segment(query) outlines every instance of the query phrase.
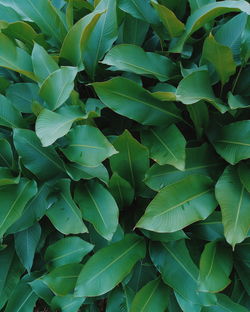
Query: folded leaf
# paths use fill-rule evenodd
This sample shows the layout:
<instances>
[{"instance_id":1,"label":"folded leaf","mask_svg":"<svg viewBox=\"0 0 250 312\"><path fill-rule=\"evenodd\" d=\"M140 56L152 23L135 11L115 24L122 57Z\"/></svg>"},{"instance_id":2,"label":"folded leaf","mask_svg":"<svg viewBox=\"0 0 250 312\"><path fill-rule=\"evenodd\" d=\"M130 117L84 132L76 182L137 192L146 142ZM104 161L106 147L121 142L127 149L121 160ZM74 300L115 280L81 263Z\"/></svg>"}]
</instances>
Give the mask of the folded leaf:
<instances>
[{"instance_id":1,"label":"folded leaf","mask_svg":"<svg viewBox=\"0 0 250 312\"><path fill-rule=\"evenodd\" d=\"M103 103L110 108L119 114L132 119L145 125L156 125L169 123L182 120L180 113L173 103L166 103L156 99L151 93L134 82L128 79L120 77L117 77L105 82L96 82L92 84L97 94Z\"/></svg>"},{"instance_id":2,"label":"folded leaf","mask_svg":"<svg viewBox=\"0 0 250 312\"><path fill-rule=\"evenodd\" d=\"M141 47L134 45L130 44L121 44L112 48L106 55L102 63L112 66L115 66L115 70L126 71L141 75L149 75L154 77L161 81L167 81L172 77L176 75L177 69L173 62L168 58L158 54L150 52L145 52Z\"/></svg>"},{"instance_id":3,"label":"folded leaf","mask_svg":"<svg viewBox=\"0 0 250 312\"><path fill-rule=\"evenodd\" d=\"M163 188L160 191L150 203L144 214L135 226L141 228L156 232L174 232L180 230L189 225L199 220L203 220L209 216L217 206L215 198L211 179L205 176L197 175L190 175L182 180Z\"/></svg>"},{"instance_id":4,"label":"folded leaf","mask_svg":"<svg viewBox=\"0 0 250 312\"><path fill-rule=\"evenodd\" d=\"M145 244L143 238L133 234L127 234L124 239L109 246L101 249L94 254L87 262L84 266L78 278L75 290L75 296L78 297L90 296L90 297L102 295L111 290L125 278L129 274L136 262L145 256Z\"/></svg>"},{"instance_id":5,"label":"folded leaf","mask_svg":"<svg viewBox=\"0 0 250 312\"><path fill-rule=\"evenodd\" d=\"M209 307L204 307L202 311L207 312L247 312L248 310L248 309L239 304L234 302L227 296L223 294L219 294L218 293L217 298L218 301L216 305L213 305Z\"/></svg>"}]
</instances>

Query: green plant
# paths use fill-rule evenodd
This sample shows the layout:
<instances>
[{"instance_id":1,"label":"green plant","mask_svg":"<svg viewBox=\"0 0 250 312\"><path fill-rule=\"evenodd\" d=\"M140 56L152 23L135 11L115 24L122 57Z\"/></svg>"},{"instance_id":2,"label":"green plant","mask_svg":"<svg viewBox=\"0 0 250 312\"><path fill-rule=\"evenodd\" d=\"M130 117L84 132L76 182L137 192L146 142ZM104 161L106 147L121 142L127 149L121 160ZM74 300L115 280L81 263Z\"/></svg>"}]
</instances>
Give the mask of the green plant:
<instances>
[{"instance_id":1,"label":"green plant","mask_svg":"<svg viewBox=\"0 0 250 312\"><path fill-rule=\"evenodd\" d=\"M0 310L8 312L51 311L74 312L78 311L185 312L247 312L250 308L250 113L249 107L250 91L249 59L250 55L250 6L247 1L183 0L51 0L0 0L0 261Z\"/></svg>"}]
</instances>

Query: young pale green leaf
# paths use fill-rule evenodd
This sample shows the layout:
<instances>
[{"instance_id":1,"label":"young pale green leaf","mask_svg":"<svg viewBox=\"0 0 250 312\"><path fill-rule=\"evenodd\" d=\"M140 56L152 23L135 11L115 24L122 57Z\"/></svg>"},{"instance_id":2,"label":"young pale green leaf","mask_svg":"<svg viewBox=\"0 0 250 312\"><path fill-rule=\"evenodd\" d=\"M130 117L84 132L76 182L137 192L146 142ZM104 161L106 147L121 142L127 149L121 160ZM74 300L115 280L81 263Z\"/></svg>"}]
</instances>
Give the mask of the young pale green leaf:
<instances>
[{"instance_id":1,"label":"young pale green leaf","mask_svg":"<svg viewBox=\"0 0 250 312\"><path fill-rule=\"evenodd\" d=\"M218 128L218 127L209 133L210 139L217 153L228 162L233 165L244 159L248 159L250 156L250 120L244 120L242 121L234 122L230 124L223 127Z\"/></svg>"},{"instance_id":2,"label":"young pale green leaf","mask_svg":"<svg viewBox=\"0 0 250 312\"><path fill-rule=\"evenodd\" d=\"M93 245L83 240L79 237L75 236L70 236L72 237L67 237L63 238L52 244L46 250L44 258L47 264L49 271L53 268L72 263L80 263L83 258L86 255L93 249Z\"/></svg>"},{"instance_id":3,"label":"young pale green leaf","mask_svg":"<svg viewBox=\"0 0 250 312\"><path fill-rule=\"evenodd\" d=\"M37 295L35 293L29 285L23 281L21 281L14 290L11 295L8 301L7 305L5 309L6 312L11 312L16 311L21 312L32 311L35 307L36 302L38 299Z\"/></svg>"},{"instance_id":4,"label":"young pale green leaf","mask_svg":"<svg viewBox=\"0 0 250 312\"><path fill-rule=\"evenodd\" d=\"M206 101L210 103L217 109L222 113L225 113L228 109L219 99L215 97L210 81L208 71L204 70L199 70L193 72L181 80L177 88L176 93L176 98L180 101L185 104L193 104L202 100Z\"/></svg>"},{"instance_id":5,"label":"young pale green leaf","mask_svg":"<svg viewBox=\"0 0 250 312\"><path fill-rule=\"evenodd\" d=\"M194 263L185 244L184 240L177 241L166 243L151 243L150 250L150 255L153 262L161 274L163 281L172 288L187 301L190 301L195 304L204 305L210 305L216 303L216 298L214 294L202 293L197 291L198 281L198 269Z\"/></svg>"},{"instance_id":6,"label":"young pale green leaf","mask_svg":"<svg viewBox=\"0 0 250 312\"><path fill-rule=\"evenodd\" d=\"M99 165L102 161L118 152L115 149L112 145L102 133L99 129L92 126L86 125L81 126L77 126L70 131L66 138L68 143L66 147L61 150L70 161L78 163L84 166L95 167Z\"/></svg>"},{"instance_id":7,"label":"young pale green leaf","mask_svg":"<svg viewBox=\"0 0 250 312\"><path fill-rule=\"evenodd\" d=\"M57 267L54 269L49 273L42 277L41 279L53 292L55 294L59 296L64 296L69 294L73 292L78 276L81 271L84 265L76 263L72 263Z\"/></svg>"},{"instance_id":8,"label":"young pale green leaf","mask_svg":"<svg viewBox=\"0 0 250 312\"><path fill-rule=\"evenodd\" d=\"M236 168L232 166L228 166L218 181L215 188L215 193L222 212L222 221L224 228L224 234L227 241L234 248L236 244L242 242L247 236L250 226L250 217L248 208L250 203L250 195L242 184L239 178Z\"/></svg>"},{"instance_id":9,"label":"young pale green leaf","mask_svg":"<svg viewBox=\"0 0 250 312\"><path fill-rule=\"evenodd\" d=\"M116 6L117 0L101 0L94 10L97 12L99 11L104 12L100 17L95 25L91 28L87 34L81 37L80 47L82 56L83 63L87 72L91 78L94 78L98 62L112 46L118 35L117 14L117 8Z\"/></svg>"},{"instance_id":10,"label":"young pale green leaf","mask_svg":"<svg viewBox=\"0 0 250 312\"><path fill-rule=\"evenodd\" d=\"M130 311L133 312L141 311L146 312L156 311L163 312L165 311L168 305L168 301L169 289L161 280L162 279L158 278L157 279L150 282L145 285L135 296L132 302L131 309Z\"/></svg>"},{"instance_id":11,"label":"young pale green leaf","mask_svg":"<svg viewBox=\"0 0 250 312\"><path fill-rule=\"evenodd\" d=\"M35 76L40 83L40 84L44 82L43 81L47 79L47 77L55 71L59 69L58 65L55 61L46 51L43 47L36 43L35 43L33 48L31 57Z\"/></svg>"},{"instance_id":12,"label":"young pale green leaf","mask_svg":"<svg viewBox=\"0 0 250 312\"><path fill-rule=\"evenodd\" d=\"M176 65L168 58L158 54L150 52L146 52L140 47L135 45L129 44L121 44L112 48L106 55L102 63L115 67L114 70L126 71L141 75L149 75L154 77L161 81L166 81L176 75L177 71Z\"/></svg>"},{"instance_id":13,"label":"young pale green leaf","mask_svg":"<svg viewBox=\"0 0 250 312\"><path fill-rule=\"evenodd\" d=\"M84 233L88 231L82 219L81 213L79 209L73 200L71 196L70 189L70 180L66 179L58 180L57 187L59 191L58 198L52 206L48 209L46 214L56 229L60 232L66 235L71 234L75 234Z\"/></svg>"},{"instance_id":14,"label":"young pale green leaf","mask_svg":"<svg viewBox=\"0 0 250 312\"><path fill-rule=\"evenodd\" d=\"M35 182L28 180L22 177L19 184L15 185L11 185L5 186L0 188L0 201L2 204L0 215L0 237L2 237L10 226L21 217L23 211L26 205L31 198L35 195L37 191L37 187Z\"/></svg>"},{"instance_id":15,"label":"young pale green leaf","mask_svg":"<svg viewBox=\"0 0 250 312\"><path fill-rule=\"evenodd\" d=\"M77 298L70 294L65 295L67 296L54 296L51 302L51 305L52 309L58 310L58 309L63 312L75 312L79 311L80 308L83 303L84 303L85 299L84 296L82 299L81 297Z\"/></svg>"},{"instance_id":16,"label":"young pale green leaf","mask_svg":"<svg viewBox=\"0 0 250 312\"><path fill-rule=\"evenodd\" d=\"M39 140L33 131L24 129L14 129L14 144L17 151L22 160L22 163L34 174L40 179L45 180L52 178L61 173L65 171L63 162L52 147L43 148Z\"/></svg>"},{"instance_id":17,"label":"young pale green leaf","mask_svg":"<svg viewBox=\"0 0 250 312\"><path fill-rule=\"evenodd\" d=\"M39 27L42 31L45 34L52 38L53 44L59 46L62 42L66 34L66 27L63 19L63 15L58 12L58 11L49 0L37 0L35 5L32 0L26 0L25 3L21 0L14 0L9 3L9 1L4 0L4 2L8 2L7 6L11 7L27 19L28 18L35 22Z\"/></svg>"},{"instance_id":18,"label":"young pale green leaf","mask_svg":"<svg viewBox=\"0 0 250 312\"><path fill-rule=\"evenodd\" d=\"M94 254L87 262L84 266L78 278L75 290L75 297L94 296L98 296L106 293L111 290L125 278L129 274L136 262L145 256L145 243L142 237L132 234L128 234L121 241L114 243L107 247L101 249Z\"/></svg>"},{"instance_id":19,"label":"young pale green leaf","mask_svg":"<svg viewBox=\"0 0 250 312\"><path fill-rule=\"evenodd\" d=\"M47 103L49 109L54 110L60 107L69 97L74 87L74 80L76 76L77 72L77 67L67 67L65 66L55 71L48 76L46 80L42 83L39 94Z\"/></svg>"},{"instance_id":20,"label":"young pale green leaf","mask_svg":"<svg viewBox=\"0 0 250 312\"><path fill-rule=\"evenodd\" d=\"M186 141L184 137L178 128L174 124L169 127L151 128L142 132L142 143L148 148L150 153L150 157L160 165L168 164L173 166L180 170L184 170L185 166L185 159L186 155L185 150Z\"/></svg>"},{"instance_id":21,"label":"young pale green leaf","mask_svg":"<svg viewBox=\"0 0 250 312\"><path fill-rule=\"evenodd\" d=\"M83 116L84 114L82 110L79 106L66 106L61 108L58 112L53 112L47 109L43 109L38 116L36 122L35 126L36 134L39 138L41 142L44 147L48 146L54 143L58 138L62 137L68 133L72 125L76 120L84 118Z\"/></svg>"},{"instance_id":22,"label":"young pale green leaf","mask_svg":"<svg viewBox=\"0 0 250 312\"><path fill-rule=\"evenodd\" d=\"M224 84L228 82L229 78L236 72L236 65L233 58L232 50L228 47L224 45L222 45L216 41L212 34L210 34L206 39L204 42L202 54L202 59L205 60L209 61L215 68L220 78L222 84L224 87Z\"/></svg>"},{"instance_id":23,"label":"young pale green leaf","mask_svg":"<svg viewBox=\"0 0 250 312\"><path fill-rule=\"evenodd\" d=\"M120 0L119 3L119 8L129 14L136 18L141 20L150 24L155 24L159 23L159 20L156 13L150 4L150 0L132 0L134 1L126 0Z\"/></svg>"},{"instance_id":24,"label":"young pale green leaf","mask_svg":"<svg viewBox=\"0 0 250 312\"><path fill-rule=\"evenodd\" d=\"M28 77L33 80L37 80L36 79L33 73L31 58L29 54L24 50L20 48L16 47L12 40L11 40L6 36L2 33L0 33L0 43L1 47L0 54L0 67L2 67L15 71Z\"/></svg>"},{"instance_id":25,"label":"young pale green leaf","mask_svg":"<svg viewBox=\"0 0 250 312\"><path fill-rule=\"evenodd\" d=\"M81 180L82 179L89 180L94 178L98 178L98 179L106 184L108 184L109 178L109 174L106 168L103 164L98 165L100 166L93 167L89 167L76 163L73 163L66 165L66 171L72 180L77 181Z\"/></svg>"},{"instance_id":26,"label":"young pale green leaf","mask_svg":"<svg viewBox=\"0 0 250 312\"><path fill-rule=\"evenodd\" d=\"M184 24L177 18L173 11L170 10L170 9L163 5L161 5L156 2L152 0L151 3L152 5L155 9L161 21L167 30L171 38L175 37L179 37L181 35L185 28Z\"/></svg>"},{"instance_id":27,"label":"young pale green leaf","mask_svg":"<svg viewBox=\"0 0 250 312\"><path fill-rule=\"evenodd\" d=\"M248 309L239 304L234 302L227 296L223 294L218 294L217 297L217 304L209 307L204 307L202 310L202 312L247 312L248 310Z\"/></svg>"},{"instance_id":28,"label":"young pale green leaf","mask_svg":"<svg viewBox=\"0 0 250 312\"><path fill-rule=\"evenodd\" d=\"M25 127L25 122L21 115L15 107L13 107L11 102L4 96L0 94L0 126L3 126L11 128L20 128Z\"/></svg>"},{"instance_id":29,"label":"young pale green leaf","mask_svg":"<svg viewBox=\"0 0 250 312\"><path fill-rule=\"evenodd\" d=\"M182 52L184 44L191 35L200 28L210 21L223 14L233 12L245 12L250 16L250 6L248 2L243 0L235 1L230 1L221 1L213 3L208 4L199 8L188 18L185 31L178 41L174 45L171 49L171 52L180 53Z\"/></svg>"},{"instance_id":30,"label":"young pale green leaf","mask_svg":"<svg viewBox=\"0 0 250 312\"><path fill-rule=\"evenodd\" d=\"M91 181L84 184L80 185L76 188L75 196L75 200L81 209L83 218L92 224L98 233L107 240L111 240L117 228L118 224L118 208L116 203L112 195L102 185L95 181Z\"/></svg>"},{"instance_id":31,"label":"young pale green leaf","mask_svg":"<svg viewBox=\"0 0 250 312\"><path fill-rule=\"evenodd\" d=\"M217 206L217 203L214 196L213 183L211 179L205 176L199 175L190 175L180 181L165 187L160 191L150 203L144 214L135 226L141 228L156 232L174 232L180 230L189 225L199 220L203 220L209 216Z\"/></svg>"},{"instance_id":32,"label":"young pale green leaf","mask_svg":"<svg viewBox=\"0 0 250 312\"><path fill-rule=\"evenodd\" d=\"M113 173L113 174L109 181L109 186L111 194L113 195L119 207L121 208L125 207L130 206L134 198L134 190L128 181L119 176L117 173Z\"/></svg>"},{"instance_id":33,"label":"young pale green leaf","mask_svg":"<svg viewBox=\"0 0 250 312\"><path fill-rule=\"evenodd\" d=\"M32 113L32 103L35 101L41 101L41 100L38 94L39 92L39 88L37 84L33 83L14 83L16 84L11 84L7 90L6 91L6 97L10 100L12 104L19 112L24 113Z\"/></svg>"},{"instance_id":34,"label":"young pale green leaf","mask_svg":"<svg viewBox=\"0 0 250 312\"><path fill-rule=\"evenodd\" d=\"M21 262L27 270L29 274L31 270L37 246L40 239L41 233L41 228L38 222L31 227L22 231L19 232L14 234L15 242L15 246L16 252Z\"/></svg>"},{"instance_id":35,"label":"young pale green leaf","mask_svg":"<svg viewBox=\"0 0 250 312\"><path fill-rule=\"evenodd\" d=\"M114 155L110 158L110 163L112 171L117 173L123 178L129 182L134 189L134 187L138 188L143 178L145 173L149 167L148 151L146 147L142 145L130 134L128 130L125 130L123 134L118 137L113 143L114 146L119 153Z\"/></svg>"},{"instance_id":36,"label":"young pale green leaf","mask_svg":"<svg viewBox=\"0 0 250 312\"><path fill-rule=\"evenodd\" d=\"M119 114L132 119L145 125L157 125L169 123L182 120L180 113L173 103L165 103L155 98L151 93L134 82L128 79L121 77L117 77L105 82L96 82L92 84L97 94L103 103L110 108Z\"/></svg>"},{"instance_id":37,"label":"young pale green leaf","mask_svg":"<svg viewBox=\"0 0 250 312\"><path fill-rule=\"evenodd\" d=\"M214 241L213 242L207 243L201 255L200 262L200 267L198 283L198 290L202 292L209 292L213 293L222 291L225 288L230 284L231 280L229 279L229 275L231 274L233 263L232 255L232 251L227 247Z\"/></svg>"},{"instance_id":38,"label":"young pale green leaf","mask_svg":"<svg viewBox=\"0 0 250 312\"><path fill-rule=\"evenodd\" d=\"M186 149L186 163L185 170L181 171L171 166L167 165L162 166L155 164L148 170L145 176L145 183L152 189L158 191L165 186L169 185L182 179L190 175L195 174L200 174L208 176L215 177L219 176L220 172L220 168L224 168L223 167L224 162L220 159L211 147L208 144L204 144L199 147L189 148Z\"/></svg>"}]
</instances>

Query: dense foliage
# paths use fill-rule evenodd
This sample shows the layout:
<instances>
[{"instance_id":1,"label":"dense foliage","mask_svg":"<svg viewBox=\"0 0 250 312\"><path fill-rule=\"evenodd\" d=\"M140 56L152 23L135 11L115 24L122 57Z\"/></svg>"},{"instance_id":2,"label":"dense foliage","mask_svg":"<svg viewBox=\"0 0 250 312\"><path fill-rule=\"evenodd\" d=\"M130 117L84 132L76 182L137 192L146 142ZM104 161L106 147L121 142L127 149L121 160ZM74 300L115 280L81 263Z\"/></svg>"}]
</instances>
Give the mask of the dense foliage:
<instances>
[{"instance_id":1,"label":"dense foliage","mask_svg":"<svg viewBox=\"0 0 250 312\"><path fill-rule=\"evenodd\" d=\"M247 312L250 308L250 67L250 5L247 1L177 0L0 0L0 252L0 310L9 312L50 311L75 312L79 311L136 312Z\"/></svg>"}]
</instances>

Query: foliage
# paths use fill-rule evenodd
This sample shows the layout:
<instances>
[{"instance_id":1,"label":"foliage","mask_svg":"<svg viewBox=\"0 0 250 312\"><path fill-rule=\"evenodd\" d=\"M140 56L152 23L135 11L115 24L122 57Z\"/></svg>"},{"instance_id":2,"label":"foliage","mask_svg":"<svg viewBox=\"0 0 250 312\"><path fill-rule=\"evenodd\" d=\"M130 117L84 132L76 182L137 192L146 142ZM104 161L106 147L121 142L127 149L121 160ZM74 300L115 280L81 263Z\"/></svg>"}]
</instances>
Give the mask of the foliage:
<instances>
[{"instance_id":1,"label":"foliage","mask_svg":"<svg viewBox=\"0 0 250 312\"><path fill-rule=\"evenodd\" d=\"M250 308L250 80L250 1L177 0L0 0L0 275L0 310L8 312L26 312L46 310L68 312L86 311L129 312L180 312L247 312Z\"/></svg>"}]
</instances>

